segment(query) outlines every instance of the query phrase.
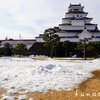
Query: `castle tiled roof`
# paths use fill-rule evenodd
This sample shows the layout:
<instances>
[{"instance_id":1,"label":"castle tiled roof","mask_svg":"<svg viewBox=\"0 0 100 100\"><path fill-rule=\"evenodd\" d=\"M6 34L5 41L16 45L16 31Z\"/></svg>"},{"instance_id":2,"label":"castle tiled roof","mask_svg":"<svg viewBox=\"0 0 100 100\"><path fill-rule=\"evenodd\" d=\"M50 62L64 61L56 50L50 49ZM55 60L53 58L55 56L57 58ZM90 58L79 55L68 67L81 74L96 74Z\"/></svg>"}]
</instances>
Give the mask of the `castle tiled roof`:
<instances>
[{"instance_id":1,"label":"castle tiled roof","mask_svg":"<svg viewBox=\"0 0 100 100\"><path fill-rule=\"evenodd\" d=\"M88 19L92 19L94 18L84 17L78 17L80 18L72 17L68 17L66 18L62 18L64 19L75 20L83 20Z\"/></svg>"},{"instance_id":2,"label":"castle tiled roof","mask_svg":"<svg viewBox=\"0 0 100 100\"><path fill-rule=\"evenodd\" d=\"M80 11L70 11L65 14L88 14L88 12Z\"/></svg>"},{"instance_id":3,"label":"castle tiled roof","mask_svg":"<svg viewBox=\"0 0 100 100\"><path fill-rule=\"evenodd\" d=\"M70 4L69 8L70 7L75 6L81 6L80 2L79 4Z\"/></svg>"},{"instance_id":4,"label":"castle tiled roof","mask_svg":"<svg viewBox=\"0 0 100 100\"><path fill-rule=\"evenodd\" d=\"M85 25L96 25L98 24L89 23L85 23ZM63 24L59 24L60 26L63 25L70 25L72 24L64 23Z\"/></svg>"},{"instance_id":5,"label":"castle tiled roof","mask_svg":"<svg viewBox=\"0 0 100 100\"><path fill-rule=\"evenodd\" d=\"M73 32L77 33L75 32L80 33L84 30L61 30L57 33L62 33L60 32L64 33L69 32L67 33ZM100 30L88 30L86 31L93 32L100 32Z\"/></svg>"}]
</instances>

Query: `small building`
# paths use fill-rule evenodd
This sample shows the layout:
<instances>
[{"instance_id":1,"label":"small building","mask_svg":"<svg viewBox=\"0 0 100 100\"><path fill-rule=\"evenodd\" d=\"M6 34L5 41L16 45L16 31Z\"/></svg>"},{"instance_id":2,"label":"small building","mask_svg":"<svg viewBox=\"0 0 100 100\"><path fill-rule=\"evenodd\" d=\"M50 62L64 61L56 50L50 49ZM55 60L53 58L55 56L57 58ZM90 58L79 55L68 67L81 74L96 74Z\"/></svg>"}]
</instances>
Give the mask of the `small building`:
<instances>
[{"instance_id":1,"label":"small building","mask_svg":"<svg viewBox=\"0 0 100 100\"><path fill-rule=\"evenodd\" d=\"M63 42L69 40L71 42L77 42L81 39L87 38L91 38L91 42L92 41L100 42L100 30L98 29L98 25L96 24L91 23L91 22L93 18L87 17L88 14L89 13L84 11L84 6L81 6L81 4L70 4L68 8L68 10L65 14L65 18L62 18L62 24L59 24L58 27L53 27L57 30L56 34L59 35L60 39L60 42ZM40 34L40 35L36 37L36 42L44 42L43 38L43 34Z\"/></svg>"},{"instance_id":2,"label":"small building","mask_svg":"<svg viewBox=\"0 0 100 100\"><path fill-rule=\"evenodd\" d=\"M21 39L23 40L19 39L14 39L16 40L12 39L7 39L3 40L0 40L1 42L1 46L0 47L3 47L5 43L9 43L10 44L14 47L18 44L22 43L26 45L28 50L29 48L30 50L30 47L34 44L36 40L34 39Z\"/></svg>"}]
</instances>

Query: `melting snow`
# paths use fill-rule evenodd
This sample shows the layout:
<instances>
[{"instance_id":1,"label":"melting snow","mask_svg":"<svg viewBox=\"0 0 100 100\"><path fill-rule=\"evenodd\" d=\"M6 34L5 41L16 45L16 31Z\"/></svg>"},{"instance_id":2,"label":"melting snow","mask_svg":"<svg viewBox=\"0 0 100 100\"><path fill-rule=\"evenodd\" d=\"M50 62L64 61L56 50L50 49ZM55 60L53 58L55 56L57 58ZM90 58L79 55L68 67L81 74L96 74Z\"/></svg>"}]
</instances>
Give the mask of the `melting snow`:
<instances>
[{"instance_id":1,"label":"melting snow","mask_svg":"<svg viewBox=\"0 0 100 100\"><path fill-rule=\"evenodd\" d=\"M46 92L50 89L55 90L63 90L61 89L71 90L76 87L83 81L92 76L90 73L92 71L98 69L100 69L100 59L92 60L93 61L77 60L57 60L49 59L45 61L39 60L35 60L31 58L15 58L7 57L3 57L1 58L0 59L0 86L6 89L7 89L7 95L9 95L11 93L18 93L21 95L23 95L30 92ZM13 98L5 96L1 99L4 100L6 99L4 98L9 98L6 100L11 100L15 99ZM25 98L25 96L20 96L18 100L22 100L20 98Z\"/></svg>"}]
</instances>

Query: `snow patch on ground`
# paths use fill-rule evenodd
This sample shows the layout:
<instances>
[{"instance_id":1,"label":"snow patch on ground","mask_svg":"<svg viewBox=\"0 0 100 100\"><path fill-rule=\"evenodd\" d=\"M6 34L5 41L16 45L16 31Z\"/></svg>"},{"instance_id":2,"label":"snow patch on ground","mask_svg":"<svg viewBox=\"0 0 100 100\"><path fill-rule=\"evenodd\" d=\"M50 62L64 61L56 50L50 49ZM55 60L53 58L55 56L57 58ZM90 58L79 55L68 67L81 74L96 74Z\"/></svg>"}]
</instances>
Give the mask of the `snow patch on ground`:
<instances>
[{"instance_id":1,"label":"snow patch on ground","mask_svg":"<svg viewBox=\"0 0 100 100\"><path fill-rule=\"evenodd\" d=\"M57 60L49 59L45 61L37 60L35 60L31 58L17 58L5 57L1 57L0 60L0 86L8 90L7 91L7 95L15 93L20 93L18 94L22 95L26 94L30 92L46 92L51 89L53 90L57 90L59 91L63 89L66 90L71 90L78 86L81 82L92 76L90 73L91 71L95 70L100 69L100 59L93 60L89 61L91 60ZM14 98L4 96L1 100L5 100L5 98L9 98L6 100L14 100ZM26 98L26 96L22 97L23 96L19 96L19 100L23 100L21 98Z\"/></svg>"}]
</instances>

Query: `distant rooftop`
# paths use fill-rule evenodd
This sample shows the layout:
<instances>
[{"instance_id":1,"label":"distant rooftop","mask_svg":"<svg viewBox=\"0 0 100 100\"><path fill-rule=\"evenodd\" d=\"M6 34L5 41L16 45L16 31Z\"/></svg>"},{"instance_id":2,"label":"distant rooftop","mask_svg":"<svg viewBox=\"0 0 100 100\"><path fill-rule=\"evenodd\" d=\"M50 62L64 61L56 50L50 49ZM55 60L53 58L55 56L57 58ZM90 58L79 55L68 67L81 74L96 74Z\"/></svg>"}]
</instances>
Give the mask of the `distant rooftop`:
<instances>
[{"instance_id":1,"label":"distant rooftop","mask_svg":"<svg viewBox=\"0 0 100 100\"><path fill-rule=\"evenodd\" d=\"M3 42L0 44L4 45L6 43L10 43L8 44L15 45L21 43L23 43L27 45L29 45L34 44L36 40L34 39L26 39L18 40L20 39L12 40L14 39L10 39L8 40L0 40Z\"/></svg>"},{"instance_id":2,"label":"distant rooftop","mask_svg":"<svg viewBox=\"0 0 100 100\"><path fill-rule=\"evenodd\" d=\"M69 17L65 18L62 19L65 19L76 20L74 19L81 20L79 19L83 20L88 19L92 19L94 18L84 17L78 17L80 18L74 17Z\"/></svg>"},{"instance_id":3,"label":"distant rooftop","mask_svg":"<svg viewBox=\"0 0 100 100\"><path fill-rule=\"evenodd\" d=\"M77 4L71 4L70 2L70 6L81 6L81 3Z\"/></svg>"}]
</instances>

